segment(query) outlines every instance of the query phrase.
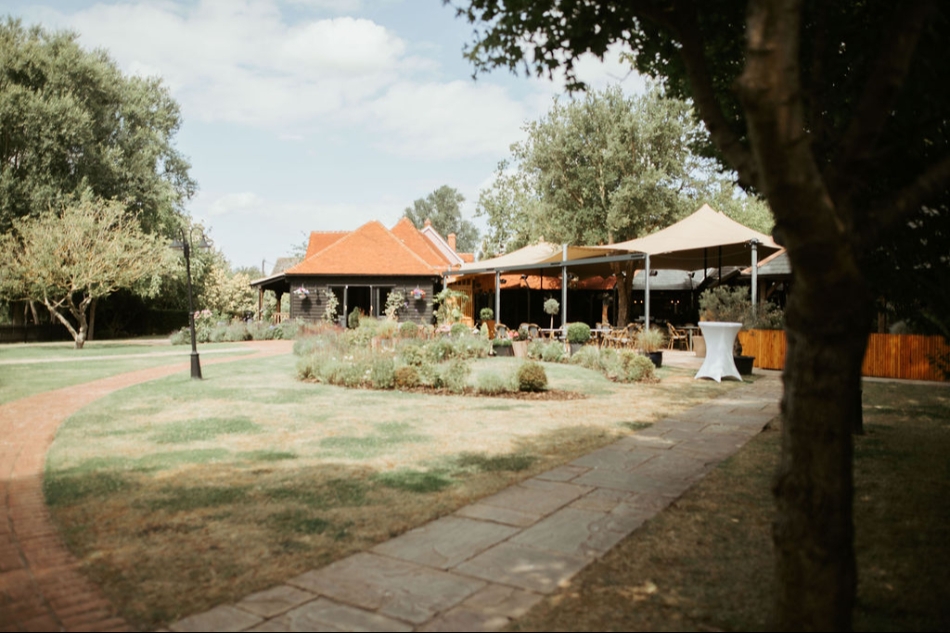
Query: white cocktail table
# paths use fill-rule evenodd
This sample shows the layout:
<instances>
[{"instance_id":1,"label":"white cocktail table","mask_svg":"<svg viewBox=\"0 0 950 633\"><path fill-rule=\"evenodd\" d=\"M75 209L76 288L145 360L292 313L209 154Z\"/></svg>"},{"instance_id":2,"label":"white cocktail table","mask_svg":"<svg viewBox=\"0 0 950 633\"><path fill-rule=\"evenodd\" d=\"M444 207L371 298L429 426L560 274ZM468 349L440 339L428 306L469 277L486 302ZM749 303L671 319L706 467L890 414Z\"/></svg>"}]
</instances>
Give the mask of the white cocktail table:
<instances>
[{"instance_id":1,"label":"white cocktail table","mask_svg":"<svg viewBox=\"0 0 950 633\"><path fill-rule=\"evenodd\" d=\"M706 342L706 358L694 378L709 378L719 382L723 378L733 378L740 381L742 380L733 360L733 347L737 334L743 325L738 322L700 322L699 326Z\"/></svg>"}]
</instances>

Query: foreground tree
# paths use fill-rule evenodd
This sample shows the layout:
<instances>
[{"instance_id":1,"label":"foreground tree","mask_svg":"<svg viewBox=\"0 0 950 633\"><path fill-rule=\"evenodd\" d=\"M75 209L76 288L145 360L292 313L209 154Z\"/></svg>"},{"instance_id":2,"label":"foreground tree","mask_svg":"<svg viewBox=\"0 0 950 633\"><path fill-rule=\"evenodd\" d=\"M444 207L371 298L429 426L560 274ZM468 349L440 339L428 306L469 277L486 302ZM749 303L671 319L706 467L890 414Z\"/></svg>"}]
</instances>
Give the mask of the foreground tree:
<instances>
[{"instance_id":1,"label":"foreground tree","mask_svg":"<svg viewBox=\"0 0 950 633\"><path fill-rule=\"evenodd\" d=\"M175 264L164 240L144 233L125 212L124 205L116 201L104 201L87 196L64 207L61 213L50 211L40 216L14 220L11 231L0 237L0 250L7 258L0 274L0 291L16 299L42 302L53 317L63 324L74 338L76 349L82 349L90 329L89 310L93 302L125 287L145 296L154 296L159 290L162 278Z\"/></svg>"},{"instance_id":2,"label":"foreground tree","mask_svg":"<svg viewBox=\"0 0 950 633\"><path fill-rule=\"evenodd\" d=\"M159 80L124 76L103 51L88 52L79 47L76 34L65 32L50 33L39 27L25 28L19 20L8 18L0 24L0 179L0 232L7 232L16 218L41 216L51 207L58 207L86 190L103 199L118 199L146 231L168 235L181 223L182 205L195 192L195 184L188 174L189 165L171 143L181 123L179 108Z\"/></svg>"},{"instance_id":3,"label":"foreground tree","mask_svg":"<svg viewBox=\"0 0 950 633\"><path fill-rule=\"evenodd\" d=\"M433 228L444 237L454 233L456 237L457 248L458 252L473 252L478 243L478 230L473 223L463 218L461 212L461 205L464 201L464 196L454 188L444 185L431 193L425 198L415 200L412 207L407 207L404 212L404 216L410 219L418 229L423 229L426 220L430 220Z\"/></svg>"},{"instance_id":4,"label":"foreground tree","mask_svg":"<svg viewBox=\"0 0 950 633\"><path fill-rule=\"evenodd\" d=\"M691 0L632 0L628 2L553 0L472 0L458 11L478 28L468 55L480 69L523 66L543 75L562 65L573 88L582 87L573 74L574 61L587 51L601 57L617 41L628 45L638 71L663 79L673 95L691 97L714 145L708 151L736 172L740 183L764 195L776 221L774 236L787 247L794 272L794 289L786 309L788 352L784 374L782 458L775 485L778 513L774 531L777 563L776 625L782 629L839 630L850 628L856 585L852 516L852 429L858 420L861 367L873 308L862 266L887 233L933 203L950 185L950 90L943 77L950 53L942 40L947 28L946 8L934 1L833 3L792 0L722 0L702 3Z\"/></svg>"}]
</instances>

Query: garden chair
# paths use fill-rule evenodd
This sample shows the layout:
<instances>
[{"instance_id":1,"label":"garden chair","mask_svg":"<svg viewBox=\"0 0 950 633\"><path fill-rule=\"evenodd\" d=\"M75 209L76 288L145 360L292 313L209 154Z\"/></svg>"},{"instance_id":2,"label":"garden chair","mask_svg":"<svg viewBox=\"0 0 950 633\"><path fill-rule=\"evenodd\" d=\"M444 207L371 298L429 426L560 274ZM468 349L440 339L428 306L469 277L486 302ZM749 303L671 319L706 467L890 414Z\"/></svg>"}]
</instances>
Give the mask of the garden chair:
<instances>
[{"instance_id":1,"label":"garden chair","mask_svg":"<svg viewBox=\"0 0 950 633\"><path fill-rule=\"evenodd\" d=\"M540 327L536 324L532 323L527 326L529 334L529 338L532 340L539 338L540 334Z\"/></svg>"},{"instance_id":2,"label":"garden chair","mask_svg":"<svg viewBox=\"0 0 950 633\"><path fill-rule=\"evenodd\" d=\"M682 342L684 349L688 347L688 337L687 332L683 330L679 330L670 323L667 323L669 343L668 347L669 351L673 349L676 342Z\"/></svg>"},{"instance_id":3,"label":"garden chair","mask_svg":"<svg viewBox=\"0 0 950 633\"><path fill-rule=\"evenodd\" d=\"M506 325L499 323L495 323L495 338L507 338L508 334L508 329Z\"/></svg>"}]
</instances>

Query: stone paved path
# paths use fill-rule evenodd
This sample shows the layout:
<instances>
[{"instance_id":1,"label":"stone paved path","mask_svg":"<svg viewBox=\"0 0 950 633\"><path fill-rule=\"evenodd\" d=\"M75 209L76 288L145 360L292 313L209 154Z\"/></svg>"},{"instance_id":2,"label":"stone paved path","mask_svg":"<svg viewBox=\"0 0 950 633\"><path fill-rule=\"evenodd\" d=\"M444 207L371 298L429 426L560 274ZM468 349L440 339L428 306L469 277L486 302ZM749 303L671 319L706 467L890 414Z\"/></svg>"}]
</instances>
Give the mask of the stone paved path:
<instances>
[{"instance_id":1,"label":"stone paved path","mask_svg":"<svg viewBox=\"0 0 950 633\"><path fill-rule=\"evenodd\" d=\"M189 372L190 360L182 363L136 371L21 399L0 406L0 631L103 631L128 630L128 625L115 615L115 610L96 586L79 573L77 561L67 552L58 533L52 525L42 492L42 478L46 453L60 424L80 408L118 389L181 372ZM292 346L290 341L264 341L242 344L255 350L258 356L290 353ZM242 355L203 361L204 365L248 359L254 356ZM180 356L189 357L186 349Z\"/></svg>"},{"instance_id":2,"label":"stone paved path","mask_svg":"<svg viewBox=\"0 0 950 633\"><path fill-rule=\"evenodd\" d=\"M566 585L574 575L668 505L760 431L777 414L781 383L773 372L767 376L564 465L523 482L359 554L289 579L285 584L248 596L236 604L222 605L171 624L171 631L477 631L502 629L547 595Z\"/></svg>"}]
</instances>

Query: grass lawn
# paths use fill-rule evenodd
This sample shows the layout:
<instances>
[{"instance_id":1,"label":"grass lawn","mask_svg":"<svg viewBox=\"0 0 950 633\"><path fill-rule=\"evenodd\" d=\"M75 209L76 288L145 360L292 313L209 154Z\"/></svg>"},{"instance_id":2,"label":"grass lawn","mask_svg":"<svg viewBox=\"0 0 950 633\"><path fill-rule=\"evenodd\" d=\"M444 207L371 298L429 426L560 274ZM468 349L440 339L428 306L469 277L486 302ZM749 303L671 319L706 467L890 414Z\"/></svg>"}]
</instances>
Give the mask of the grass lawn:
<instances>
[{"instance_id":1,"label":"grass lawn","mask_svg":"<svg viewBox=\"0 0 950 633\"><path fill-rule=\"evenodd\" d=\"M768 630L773 584L771 533L774 505L769 489L780 451L780 429L770 427L674 503L573 579L570 587L540 603L532 612L512 625L512 631L595 631ZM865 381L863 389L866 434L855 439L855 505L856 551L859 574L858 601L854 621L856 631L950 630L950 456L950 387Z\"/></svg>"},{"instance_id":2,"label":"grass lawn","mask_svg":"<svg viewBox=\"0 0 950 633\"><path fill-rule=\"evenodd\" d=\"M659 383L617 384L592 371L568 365L546 365L551 388L584 392L585 399L553 401L353 390L295 380L295 356L280 356L208 366L200 383L179 375L117 391L80 411L62 426L48 456L45 491L50 509L74 554L134 627L153 628L281 582L298 573L364 549L520 480L569 460L653 422L734 388L737 384L694 381L690 370L662 368ZM476 361L470 380L485 371L511 372L519 361L499 358Z\"/></svg>"},{"instance_id":3,"label":"grass lawn","mask_svg":"<svg viewBox=\"0 0 950 633\"><path fill-rule=\"evenodd\" d=\"M62 343L35 345L0 345L0 404L28 396L140 369L189 361L190 347L157 343L154 339L142 343L126 342L89 342L80 350L75 350L72 343ZM199 354L250 353L233 344L224 343L198 346Z\"/></svg>"}]
</instances>

